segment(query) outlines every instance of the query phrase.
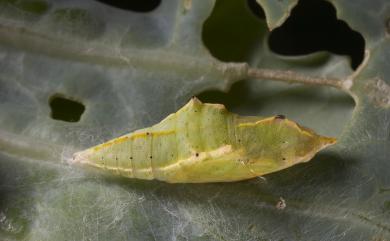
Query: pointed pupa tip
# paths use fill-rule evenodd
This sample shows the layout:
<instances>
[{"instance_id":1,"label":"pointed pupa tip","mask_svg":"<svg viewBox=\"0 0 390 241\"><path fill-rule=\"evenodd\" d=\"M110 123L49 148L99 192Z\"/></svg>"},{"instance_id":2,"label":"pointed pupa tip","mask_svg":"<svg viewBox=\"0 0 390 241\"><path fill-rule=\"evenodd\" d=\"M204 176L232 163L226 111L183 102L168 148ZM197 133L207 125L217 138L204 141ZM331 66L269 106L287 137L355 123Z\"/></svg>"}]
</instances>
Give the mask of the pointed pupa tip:
<instances>
[{"instance_id":1,"label":"pointed pupa tip","mask_svg":"<svg viewBox=\"0 0 390 241\"><path fill-rule=\"evenodd\" d=\"M282 120L286 119L286 116L281 114L277 114L279 115L274 116L274 119L277 119Z\"/></svg>"},{"instance_id":2,"label":"pointed pupa tip","mask_svg":"<svg viewBox=\"0 0 390 241\"><path fill-rule=\"evenodd\" d=\"M332 137L323 137L321 138L323 143L324 147L332 145L336 143L337 143L337 139Z\"/></svg>"},{"instance_id":3,"label":"pointed pupa tip","mask_svg":"<svg viewBox=\"0 0 390 241\"><path fill-rule=\"evenodd\" d=\"M199 104L203 103L195 96L193 96L190 101L192 103L201 103Z\"/></svg>"},{"instance_id":4,"label":"pointed pupa tip","mask_svg":"<svg viewBox=\"0 0 390 241\"><path fill-rule=\"evenodd\" d=\"M72 155L72 157L67 160L68 164L72 165L79 164L83 164L87 162L87 158L86 157L85 151L79 151L81 152L77 152Z\"/></svg>"}]
</instances>

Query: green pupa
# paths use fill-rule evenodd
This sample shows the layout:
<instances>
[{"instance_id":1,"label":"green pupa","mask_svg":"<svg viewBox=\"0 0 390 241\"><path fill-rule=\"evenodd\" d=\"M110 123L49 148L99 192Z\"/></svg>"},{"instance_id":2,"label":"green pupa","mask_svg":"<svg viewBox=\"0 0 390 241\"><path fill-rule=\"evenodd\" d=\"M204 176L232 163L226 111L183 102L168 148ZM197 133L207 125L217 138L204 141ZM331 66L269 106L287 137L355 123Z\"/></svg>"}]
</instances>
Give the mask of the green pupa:
<instances>
[{"instance_id":1,"label":"green pupa","mask_svg":"<svg viewBox=\"0 0 390 241\"><path fill-rule=\"evenodd\" d=\"M285 169L296 164L309 161L316 153L326 147L335 143L337 139L319 135L307 128L303 127L281 115L266 118L241 116L231 113L221 104L211 104L203 103L196 98L192 98L187 104L175 113L170 115L159 123L148 128L141 129L85 150L75 153L70 162L95 167L110 173L130 178L147 179L155 179L171 183L189 183L228 182L248 179Z\"/></svg>"}]
</instances>

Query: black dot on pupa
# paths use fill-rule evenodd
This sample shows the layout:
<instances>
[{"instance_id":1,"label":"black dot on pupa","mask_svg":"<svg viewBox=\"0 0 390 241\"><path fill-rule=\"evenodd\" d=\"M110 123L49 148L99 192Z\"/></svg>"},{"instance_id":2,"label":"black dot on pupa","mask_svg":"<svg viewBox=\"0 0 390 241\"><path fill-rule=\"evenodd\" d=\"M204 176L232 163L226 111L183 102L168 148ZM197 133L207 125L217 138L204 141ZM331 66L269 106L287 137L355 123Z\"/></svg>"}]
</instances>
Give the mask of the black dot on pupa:
<instances>
[{"instance_id":1,"label":"black dot on pupa","mask_svg":"<svg viewBox=\"0 0 390 241\"><path fill-rule=\"evenodd\" d=\"M128 158L131 159L133 159L133 157Z\"/></svg>"},{"instance_id":2,"label":"black dot on pupa","mask_svg":"<svg viewBox=\"0 0 390 241\"><path fill-rule=\"evenodd\" d=\"M196 155L197 158L199 155L199 153L194 154Z\"/></svg>"},{"instance_id":3,"label":"black dot on pupa","mask_svg":"<svg viewBox=\"0 0 390 241\"><path fill-rule=\"evenodd\" d=\"M275 118L276 119L283 119L287 118L283 115L279 114L280 115L276 115Z\"/></svg>"},{"instance_id":4,"label":"black dot on pupa","mask_svg":"<svg viewBox=\"0 0 390 241\"><path fill-rule=\"evenodd\" d=\"M149 131L148 133L147 131L146 135L150 135Z\"/></svg>"},{"instance_id":5,"label":"black dot on pupa","mask_svg":"<svg viewBox=\"0 0 390 241\"><path fill-rule=\"evenodd\" d=\"M152 159L152 156L150 156L150 159Z\"/></svg>"},{"instance_id":6,"label":"black dot on pupa","mask_svg":"<svg viewBox=\"0 0 390 241\"><path fill-rule=\"evenodd\" d=\"M283 161L287 159L283 157L282 159Z\"/></svg>"}]
</instances>

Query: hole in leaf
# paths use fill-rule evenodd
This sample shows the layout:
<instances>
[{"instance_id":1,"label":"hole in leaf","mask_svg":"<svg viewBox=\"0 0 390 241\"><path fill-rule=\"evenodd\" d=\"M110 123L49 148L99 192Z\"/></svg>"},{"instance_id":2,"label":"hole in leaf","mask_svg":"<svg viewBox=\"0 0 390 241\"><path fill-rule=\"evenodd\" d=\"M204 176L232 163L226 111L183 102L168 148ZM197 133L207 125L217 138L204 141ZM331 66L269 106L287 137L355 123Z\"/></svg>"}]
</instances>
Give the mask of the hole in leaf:
<instances>
[{"instance_id":1,"label":"hole in leaf","mask_svg":"<svg viewBox=\"0 0 390 241\"><path fill-rule=\"evenodd\" d=\"M237 114L248 116L260 116L267 117L279 115L283 115L287 118L297 122L302 125L313 129L317 132L324 135L336 137L340 134L343 129L345 124L351 119L353 109L355 104L352 98L343 92L334 88L328 87L316 87L301 85L290 86L283 83L264 81L244 80L234 83L227 93L219 90L209 90L203 92L196 96L203 102L208 103L217 103L224 104L229 111Z\"/></svg>"},{"instance_id":2,"label":"hole in leaf","mask_svg":"<svg viewBox=\"0 0 390 241\"><path fill-rule=\"evenodd\" d=\"M162 0L95 0L97 1L108 5L126 10L129 10L137 12L149 12L155 9L160 5L161 1Z\"/></svg>"},{"instance_id":3,"label":"hole in leaf","mask_svg":"<svg viewBox=\"0 0 390 241\"><path fill-rule=\"evenodd\" d=\"M48 12L50 6L47 1L41 0L0 0L0 15L8 18L17 19L21 19L25 21L29 21L33 22L39 19L43 15Z\"/></svg>"},{"instance_id":4,"label":"hole in leaf","mask_svg":"<svg viewBox=\"0 0 390 241\"><path fill-rule=\"evenodd\" d=\"M85 106L81 103L77 101L69 99L59 94L55 94L49 99L49 103L51 110L51 117L56 120L60 120L68 122L78 122L80 119L82 114L85 110Z\"/></svg>"},{"instance_id":5,"label":"hole in leaf","mask_svg":"<svg viewBox=\"0 0 390 241\"><path fill-rule=\"evenodd\" d=\"M336 54L347 55L351 58L351 65L353 69L356 69L362 61L364 56L364 49L365 43L362 35L352 29L343 21L337 19L336 10L330 3L322 0L300 0L297 6L292 10L291 14L284 24L280 27L271 32L269 39L269 45L271 50L279 54L286 55L302 55L325 50Z\"/></svg>"},{"instance_id":6,"label":"hole in leaf","mask_svg":"<svg viewBox=\"0 0 390 241\"><path fill-rule=\"evenodd\" d=\"M261 41L267 31L265 20L256 17L254 13L258 12L261 16L261 7L257 4L257 9L252 12L253 4L251 1L223 0L217 0L214 9L210 16L204 23L202 35L203 41L206 46L214 57L222 61L248 62L254 51L261 43Z\"/></svg>"},{"instance_id":7,"label":"hole in leaf","mask_svg":"<svg viewBox=\"0 0 390 241\"><path fill-rule=\"evenodd\" d=\"M0 5L3 5L8 4L13 6L21 10L39 15L40 15L47 11L49 7L48 3L46 1L38 0L21 0L17 1L13 0L0 0Z\"/></svg>"},{"instance_id":8,"label":"hole in leaf","mask_svg":"<svg viewBox=\"0 0 390 241\"><path fill-rule=\"evenodd\" d=\"M261 7L257 2L256 0L247 0L247 3L249 8L255 16L259 17L260 19L265 20L266 18L265 13L263 9Z\"/></svg>"}]
</instances>

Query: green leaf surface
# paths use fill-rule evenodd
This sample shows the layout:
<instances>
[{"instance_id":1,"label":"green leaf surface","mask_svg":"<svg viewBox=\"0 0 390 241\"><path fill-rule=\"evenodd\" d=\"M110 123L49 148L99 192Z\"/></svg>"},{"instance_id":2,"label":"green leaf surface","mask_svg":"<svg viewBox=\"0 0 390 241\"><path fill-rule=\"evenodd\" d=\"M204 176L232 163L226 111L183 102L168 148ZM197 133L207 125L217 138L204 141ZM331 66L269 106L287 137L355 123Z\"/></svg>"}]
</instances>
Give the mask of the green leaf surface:
<instances>
[{"instance_id":1,"label":"green leaf surface","mask_svg":"<svg viewBox=\"0 0 390 241\"><path fill-rule=\"evenodd\" d=\"M142 13L119 9L96 1L0 0L0 240L390 240L390 131L390 62L389 32L390 4L385 0L330 1L336 9L338 18L346 21L351 28L361 33L366 41L366 56L358 69L352 70L347 57L321 52L295 57L280 56L270 50L267 43L269 33L266 21L254 17L240 1L212 1L164 0L154 11ZM322 152L310 162L258 179L233 183L195 184L168 184L155 181L132 180L107 176L68 165L66 160L72 153L140 128L152 125L179 109L193 94L205 101L224 103L228 109L240 114L264 116L282 114L324 135L338 136L338 144ZM304 75L343 80L340 89L317 85L288 84L248 75L248 68L293 71ZM69 122L53 119L50 102L56 95L81 103L86 108L78 122ZM296 1L259 1L264 9L269 27L277 27L285 19ZM228 36L219 43L217 38L225 35L211 33L240 27L240 36ZM282 210L275 208L281 197L288 205ZM222 49L206 49L204 42L216 46ZM242 52L232 49L236 44L242 47ZM225 57L216 58L217 54L226 51Z\"/></svg>"}]
</instances>

